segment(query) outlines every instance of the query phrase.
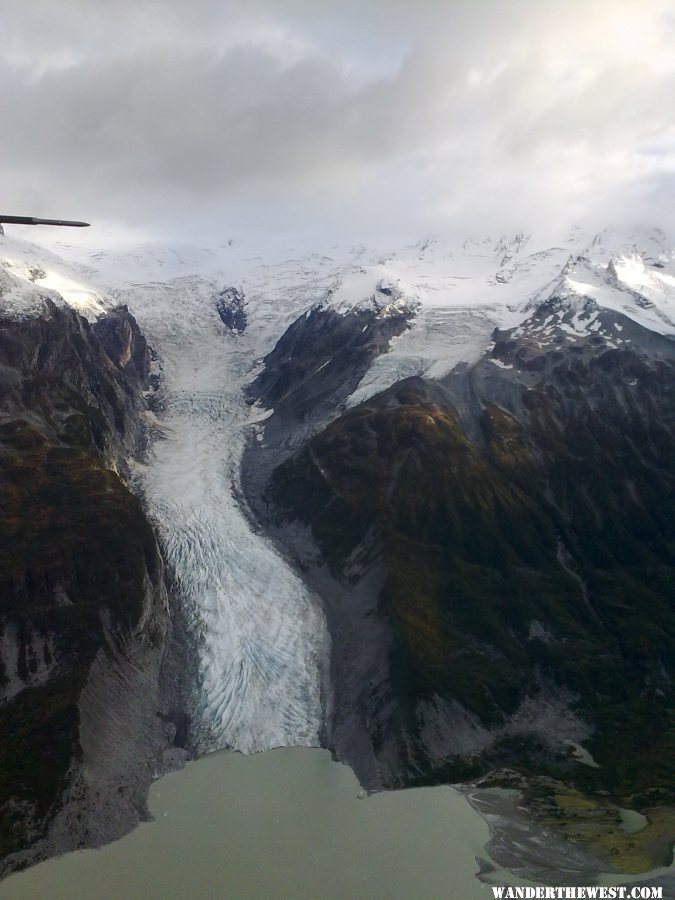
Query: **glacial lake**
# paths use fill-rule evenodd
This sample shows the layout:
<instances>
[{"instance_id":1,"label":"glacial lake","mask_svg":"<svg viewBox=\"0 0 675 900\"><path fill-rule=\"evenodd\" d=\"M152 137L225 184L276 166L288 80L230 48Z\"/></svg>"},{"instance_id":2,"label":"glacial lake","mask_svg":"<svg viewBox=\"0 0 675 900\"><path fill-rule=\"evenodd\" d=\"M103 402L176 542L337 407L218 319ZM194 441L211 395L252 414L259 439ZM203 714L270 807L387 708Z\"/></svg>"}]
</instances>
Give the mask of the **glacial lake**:
<instances>
[{"instance_id":1,"label":"glacial lake","mask_svg":"<svg viewBox=\"0 0 675 900\"><path fill-rule=\"evenodd\" d=\"M224 752L211 754L154 783L150 795L150 807L154 820L140 825L128 836L99 850L79 851L45 862L0 882L0 900L98 900L143 898L261 900L377 900L456 898L483 900L493 895L477 878L477 856L484 857L489 828L461 794L447 786L381 793L366 798L350 768L333 762L327 751L292 747L249 756Z\"/></svg>"}]
</instances>

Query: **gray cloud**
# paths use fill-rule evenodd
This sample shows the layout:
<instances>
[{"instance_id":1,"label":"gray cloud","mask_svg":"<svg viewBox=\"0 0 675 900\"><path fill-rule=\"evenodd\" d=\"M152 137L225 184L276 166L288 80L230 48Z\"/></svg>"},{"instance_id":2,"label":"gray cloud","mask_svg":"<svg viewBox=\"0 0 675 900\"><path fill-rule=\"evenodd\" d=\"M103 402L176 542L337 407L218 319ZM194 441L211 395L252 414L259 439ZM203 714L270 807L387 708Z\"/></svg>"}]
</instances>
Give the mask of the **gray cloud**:
<instances>
[{"instance_id":1,"label":"gray cloud","mask_svg":"<svg viewBox=\"0 0 675 900\"><path fill-rule=\"evenodd\" d=\"M247 4L214 0L154 0L141 4L121 0L105 5L76 0L5 0L0 16L3 37L0 163L4 207L9 211L86 216L113 227L161 235L285 231L360 239L371 234L414 236L439 228L493 230L567 223L579 217L651 220L671 227L675 158L673 18L669 0L615 0L590 4L575 0L519 0L404 3L400 0L313 0L251 0Z\"/></svg>"}]
</instances>

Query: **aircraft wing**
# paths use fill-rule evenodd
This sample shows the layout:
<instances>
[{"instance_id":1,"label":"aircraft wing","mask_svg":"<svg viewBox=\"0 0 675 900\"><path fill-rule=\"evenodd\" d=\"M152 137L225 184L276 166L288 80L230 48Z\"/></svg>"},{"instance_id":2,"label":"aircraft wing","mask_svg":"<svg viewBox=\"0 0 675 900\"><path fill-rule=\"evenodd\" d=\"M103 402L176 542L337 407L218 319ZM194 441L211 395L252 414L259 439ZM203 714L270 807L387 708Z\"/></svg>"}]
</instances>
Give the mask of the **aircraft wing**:
<instances>
[{"instance_id":1,"label":"aircraft wing","mask_svg":"<svg viewBox=\"0 0 675 900\"><path fill-rule=\"evenodd\" d=\"M29 217L5 215L0 214L0 224L40 225L66 226L79 227L89 227L90 223L79 221L66 220L46 219L34 217Z\"/></svg>"}]
</instances>

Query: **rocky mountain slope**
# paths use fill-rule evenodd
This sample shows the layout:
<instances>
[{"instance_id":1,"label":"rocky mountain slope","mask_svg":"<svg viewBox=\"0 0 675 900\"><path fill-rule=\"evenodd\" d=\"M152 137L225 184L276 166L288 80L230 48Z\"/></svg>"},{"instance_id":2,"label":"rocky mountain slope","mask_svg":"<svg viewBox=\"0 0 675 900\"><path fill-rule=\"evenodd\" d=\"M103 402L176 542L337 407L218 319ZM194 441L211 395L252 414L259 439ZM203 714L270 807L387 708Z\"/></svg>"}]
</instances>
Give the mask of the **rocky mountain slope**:
<instances>
[{"instance_id":1,"label":"rocky mountain slope","mask_svg":"<svg viewBox=\"0 0 675 900\"><path fill-rule=\"evenodd\" d=\"M171 672L163 665L172 630L162 558L152 528L126 481L128 459L139 449L150 362L148 347L131 314L61 277L66 296L35 284L46 274L25 255L19 262L12 242L2 239L11 254L0 274L0 478L3 498L0 522L0 870L10 869L65 849L99 844L127 832L145 813L146 792L154 773L168 763L176 729L168 716L175 693Z\"/></svg>"},{"instance_id":2,"label":"rocky mountain slope","mask_svg":"<svg viewBox=\"0 0 675 900\"><path fill-rule=\"evenodd\" d=\"M358 726L368 730L374 755L370 786L394 786L428 779L455 777L516 761L569 768L565 742L587 740L601 766L596 778L606 786L669 786L667 716L673 700L669 668L675 632L673 581L675 342L646 334L642 348L634 325L630 349L608 346L603 335L566 342L564 348L532 345L530 322L519 339L512 330L498 334L492 356L439 382L410 377L340 417L274 472L265 496L278 522L294 521L306 524L337 586L331 591L323 565L317 576L329 601L333 626L336 706L332 740L346 752L358 709ZM665 764L646 773L639 762L639 751ZM309 566L305 538L304 533L295 548Z\"/></svg>"},{"instance_id":3,"label":"rocky mountain slope","mask_svg":"<svg viewBox=\"0 0 675 900\"><path fill-rule=\"evenodd\" d=\"M355 768L363 783L374 789L477 777L508 765L530 775L549 776L624 805L644 809L673 804L673 648L675 644L675 470L675 349L673 256L635 245L608 254L601 235L584 251L571 254L556 276L509 309L516 324L495 329L481 351L448 370L443 360L428 360L425 373L400 378L386 359L414 340L414 319L390 353L379 357L354 392L351 365L332 372L333 421L305 414L326 393L314 377L288 384L290 330L278 343L253 387L253 396L274 409L258 447L252 445L248 485L252 506L299 563L324 602L332 641L331 668L332 704L326 723L326 744ZM329 371L340 359L309 325L318 311L293 326L292 355ZM480 309L448 309L446 329L431 341L437 346L451 334L453 316L463 327ZM348 310L340 326L349 347L360 330L359 312ZM303 428L282 428L294 408ZM280 381L286 389L270 397L267 385ZM582 742L593 764L579 763Z\"/></svg>"}]
</instances>

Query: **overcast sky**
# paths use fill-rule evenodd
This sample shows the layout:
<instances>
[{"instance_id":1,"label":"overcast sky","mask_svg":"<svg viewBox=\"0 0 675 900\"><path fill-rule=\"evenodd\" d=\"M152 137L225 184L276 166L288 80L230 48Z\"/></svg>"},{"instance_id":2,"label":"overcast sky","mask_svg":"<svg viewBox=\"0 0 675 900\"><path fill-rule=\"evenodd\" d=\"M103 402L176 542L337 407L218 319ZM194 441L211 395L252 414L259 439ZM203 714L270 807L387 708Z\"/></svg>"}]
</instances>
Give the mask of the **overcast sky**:
<instances>
[{"instance_id":1,"label":"overcast sky","mask_svg":"<svg viewBox=\"0 0 675 900\"><path fill-rule=\"evenodd\" d=\"M675 0L363 0L31 0L2 0L0 7L0 168L3 212L85 218L96 225L98 235L219 241L230 237L296 233L317 240L367 240L373 236L422 237L437 231L502 233L515 230L564 229L573 221L675 224Z\"/></svg>"}]
</instances>

